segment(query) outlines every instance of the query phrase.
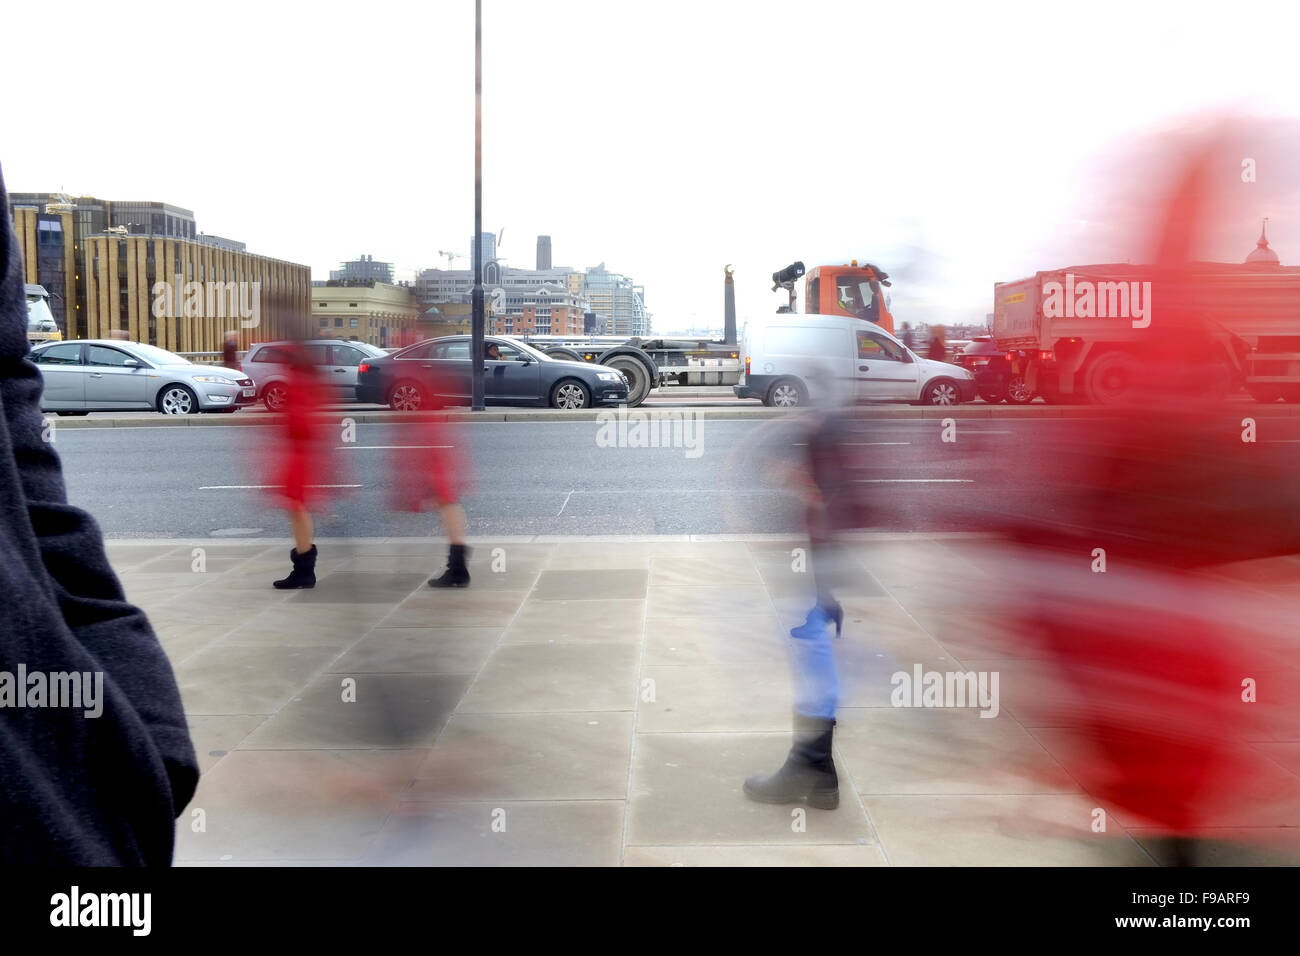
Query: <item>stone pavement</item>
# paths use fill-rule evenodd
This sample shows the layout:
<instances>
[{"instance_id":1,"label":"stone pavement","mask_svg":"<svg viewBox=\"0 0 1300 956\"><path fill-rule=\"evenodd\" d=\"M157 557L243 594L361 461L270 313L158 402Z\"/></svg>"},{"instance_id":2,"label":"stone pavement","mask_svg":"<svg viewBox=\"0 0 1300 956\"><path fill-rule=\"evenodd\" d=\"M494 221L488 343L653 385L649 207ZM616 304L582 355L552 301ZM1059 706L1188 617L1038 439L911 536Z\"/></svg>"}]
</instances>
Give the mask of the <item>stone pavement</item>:
<instances>
[{"instance_id":1,"label":"stone pavement","mask_svg":"<svg viewBox=\"0 0 1300 956\"><path fill-rule=\"evenodd\" d=\"M176 862L182 865L552 864L569 865L1152 865L1166 858L1161 839L1113 812L1106 833L1092 833L1094 801L1067 772L1071 744L1023 705L1036 663L1004 639L995 624L946 597L942 581L979 578L981 541L973 536L877 534L856 539L852 552L863 573L843 593L845 635L837 644L842 700L835 754L841 777L841 806L831 812L751 803L740 792L745 775L778 766L789 746L790 690L785 633L809 607L808 576L792 570L792 551L803 543L789 537L527 538L474 541L471 589L434 593L423 582L444 565L445 544L430 538L321 540L316 590L275 592L269 582L288 571L288 543L264 540L109 541L109 553L131 599L147 609L178 676L204 774L195 799L178 823ZM1291 863L1300 858L1300 726L1279 717L1250 746L1260 803L1213 822L1216 863ZM1003 705L997 719L981 719L977 709L903 709L890 706L890 675L917 665L929 670L999 670ZM1290 603L1300 621L1300 557L1245 568L1240 579ZM1296 646L1279 637L1274 677L1300 701Z\"/></svg>"}]
</instances>

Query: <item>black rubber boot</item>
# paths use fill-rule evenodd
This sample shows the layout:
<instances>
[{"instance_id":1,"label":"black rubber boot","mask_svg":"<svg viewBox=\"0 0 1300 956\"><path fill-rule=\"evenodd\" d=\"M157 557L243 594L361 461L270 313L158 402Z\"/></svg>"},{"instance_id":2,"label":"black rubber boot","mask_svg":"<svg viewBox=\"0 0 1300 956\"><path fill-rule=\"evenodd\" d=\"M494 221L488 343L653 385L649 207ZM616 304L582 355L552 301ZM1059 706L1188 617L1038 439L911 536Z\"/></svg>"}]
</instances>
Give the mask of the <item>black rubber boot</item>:
<instances>
[{"instance_id":1,"label":"black rubber boot","mask_svg":"<svg viewBox=\"0 0 1300 956\"><path fill-rule=\"evenodd\" d=\"M467 587L470 583L470 577L466 563L470 553L468 546L454 544L450 546L447 570L439 577L429 579L428 586L436 588L458 588Z\"/></svg>"},{"instance_id":2,"label":"black rubber boot","mask_svg":"<svg viewBox=\"0 0 1300 956\"><path fill-rule=\"evenodd\" d=\"M288 577L273 582L273 586L278 589L307 589L314 588L316 581L314 570L318 553L317 547L313 544L310 550L303 554L292 548L290 556L293 565L293 569Z\"/></svg>"},{"instance_id":3,"label":"black rubber boot","mask_svg":"<svg viewBox=\"0 0 1300 956\"><path fill-rule=\"evenodd\" d=\"M827 720L796 715L793 745L784 765L774 774L750 776L744 783L744 792L749 798L759 802L779 804L804 803L818 809L836 809L839 803L838 778L832 756L834 719Z\"/></svg>"}]
</instances>

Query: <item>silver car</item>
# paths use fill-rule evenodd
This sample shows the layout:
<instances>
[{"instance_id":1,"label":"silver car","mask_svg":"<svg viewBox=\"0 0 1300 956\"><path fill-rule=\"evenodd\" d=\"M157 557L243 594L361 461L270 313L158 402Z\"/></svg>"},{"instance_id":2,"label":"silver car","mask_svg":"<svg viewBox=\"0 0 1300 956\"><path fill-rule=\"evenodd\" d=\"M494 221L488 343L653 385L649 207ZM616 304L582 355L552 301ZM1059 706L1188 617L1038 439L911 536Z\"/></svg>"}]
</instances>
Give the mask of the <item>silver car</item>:
<instances>
[{"instance_id":1,"label":"silver car","mask_svg":"<svg viewBox=\"0 0 1300 956\"><path fill-rule=\"evenodd\" d=\"M156 410L172 416L207 411L231 412L255 400L256 392L252 380L240 371L193 363L179 355L149 344L112 340L79 340L44 344L34 347L29 357L41 371L44 382L41 409L65 415L82 415L95 411Z\"/></svg>"},{"instance_id":2,"label":"silver car","mask_svg":"<svg viewBox=\"0 0 1300 956\"><path fill-rule=\"evenodd\" d=\"M385 350L367 343L337 339L317 339L303 343L311 362L323 381L330 386L337 402L352 402L357 400L357 384L358 366L364 361L387 354ZM268 342L253 345L241 362L241 366L254 381L258 396L269 410L278 411L284 407L288 374L288 357L285 350L286 342Z\"/></svg>"}]
</instances>

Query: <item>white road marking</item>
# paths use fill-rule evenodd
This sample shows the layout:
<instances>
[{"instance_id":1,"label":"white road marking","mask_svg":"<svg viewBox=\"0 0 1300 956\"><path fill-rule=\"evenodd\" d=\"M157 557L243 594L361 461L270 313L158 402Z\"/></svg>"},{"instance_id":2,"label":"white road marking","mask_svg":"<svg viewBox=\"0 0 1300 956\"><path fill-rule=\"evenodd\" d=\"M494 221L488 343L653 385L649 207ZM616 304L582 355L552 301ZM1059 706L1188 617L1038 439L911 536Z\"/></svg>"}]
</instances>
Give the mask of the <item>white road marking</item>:
<instances>
[{"instance_id":1,"label":"white road marking","mask_svg":"<svg viewBox=\"0 0 1300 956\"><path fill-rule=\"evenodd\" d=\"M335 450L356 449L451 449L456 446L442 445L433 446L427 445L374 445L370 446L350 445L345 445L341 446L337 446Z\"/></svg>"},{"instance_id":2,"label":"white road marking","mask_svg":"<svg viewBox=\"0 0 1300 956\"><path fill-rule=\"evenodd\" d=\"M213 486L200 486L199 490L239 490L272 489L286 487L282 485L258 484L260 485L235 485ZM313 484L305 487L338 489L347 488L361 488L362 484Z\"/></svg>"},{"instance_id":3,"label":"white road marking","mask_svg":"<svg viewBox=\"0 0 1300 956\"><path fill-rule=\"evenodd\" d=\"M557 513L556 517L561 516L573 494L575 493L576 489L571 489L564 501L560 509Z\"/></svg>"}]
</instances>

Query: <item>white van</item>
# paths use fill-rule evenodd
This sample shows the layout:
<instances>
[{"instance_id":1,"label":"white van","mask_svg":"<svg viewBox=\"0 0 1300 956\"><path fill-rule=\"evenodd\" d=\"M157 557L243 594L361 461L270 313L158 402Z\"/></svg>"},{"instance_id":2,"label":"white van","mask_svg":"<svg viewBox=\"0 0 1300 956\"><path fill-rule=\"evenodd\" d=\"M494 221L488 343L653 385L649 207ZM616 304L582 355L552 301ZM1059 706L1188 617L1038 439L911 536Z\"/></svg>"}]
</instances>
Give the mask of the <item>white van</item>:
<instances>
[{"instance_id":1,"label":"white van","mask_svg":"<svg viewBox=\"0 0 1300 956\"><path fill-rule=\"evenodd\" d=\"M744 370L739 384L733 387L738 398L760 398L765 405L787 407L809 404L845 404L875 402L906 402L939 405L953 405L974 400L975 382L972 373L958 366L922 358L885 330L869 322L846 317L789 313L780 313L768 319L746 323L743 333Z\"/></svg>"}]
</instances>

